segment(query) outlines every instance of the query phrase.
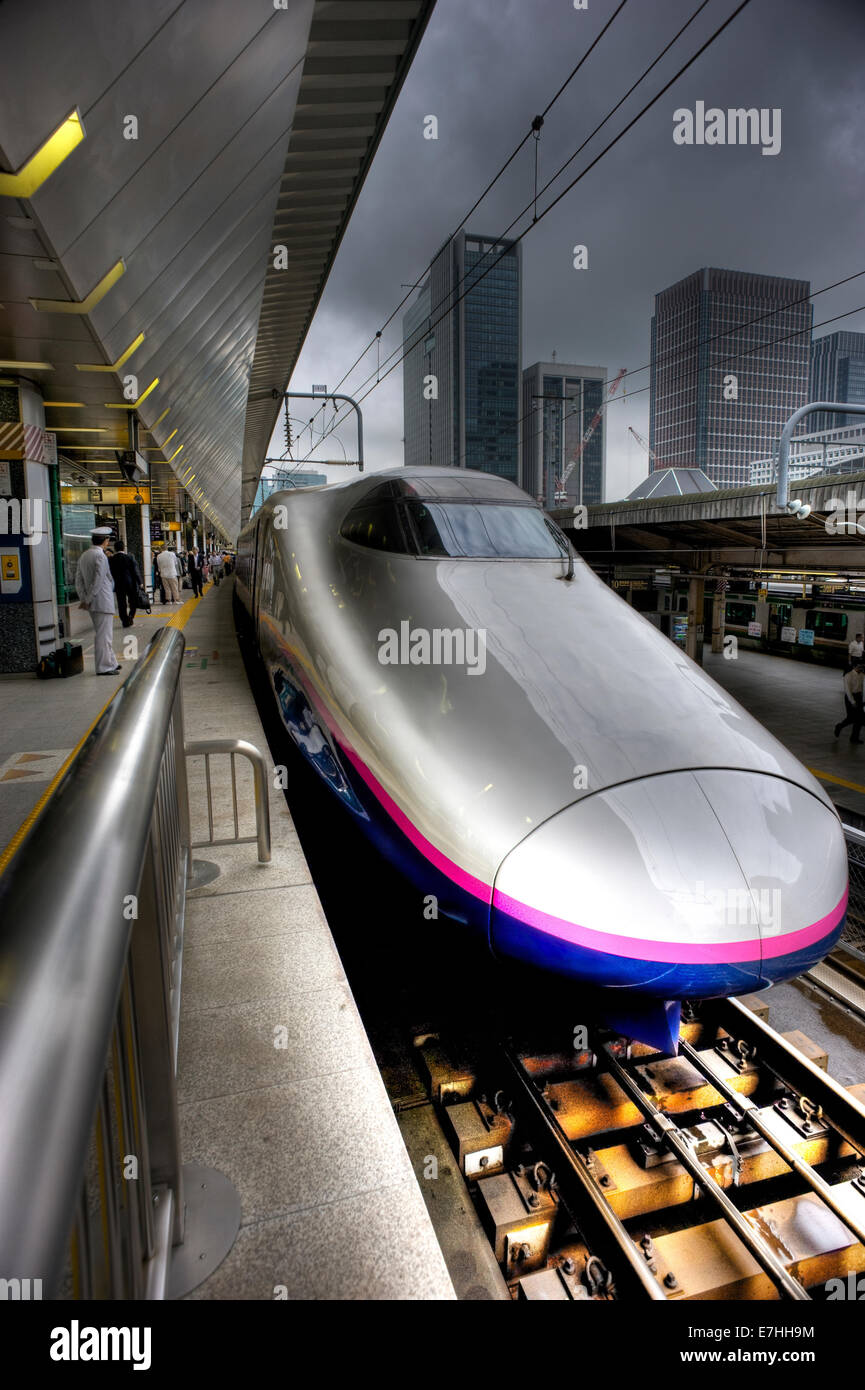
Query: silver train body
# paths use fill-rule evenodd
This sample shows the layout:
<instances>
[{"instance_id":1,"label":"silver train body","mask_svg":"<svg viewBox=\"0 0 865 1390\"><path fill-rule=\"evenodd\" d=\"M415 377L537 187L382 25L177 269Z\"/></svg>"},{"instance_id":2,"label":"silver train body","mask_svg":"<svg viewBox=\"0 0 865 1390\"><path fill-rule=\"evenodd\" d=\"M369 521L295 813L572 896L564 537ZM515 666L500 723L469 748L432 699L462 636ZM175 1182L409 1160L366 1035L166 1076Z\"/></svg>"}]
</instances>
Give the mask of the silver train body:
<instances>
[{"instance_id":1,"label":"silver train body","mask_svg":"<svg viewBox=\"0 0 865 1390\"><path fill-rule=\"evenodd\" d=\"M288 732L378 848L410 876L426 902L485 938L494 954L545 969L600 990L665 1001L743 993L798 974L825 954L842 930L847 898L847 859L838 816L818 782L789 752L678 648L611 591L578 557L568 562L561 536L524 492L492 475L452 469L399 469L332 487L274 494L242 533L238 547L237 596L255 624L260 650Z\"/></svg>"}]
</instances>

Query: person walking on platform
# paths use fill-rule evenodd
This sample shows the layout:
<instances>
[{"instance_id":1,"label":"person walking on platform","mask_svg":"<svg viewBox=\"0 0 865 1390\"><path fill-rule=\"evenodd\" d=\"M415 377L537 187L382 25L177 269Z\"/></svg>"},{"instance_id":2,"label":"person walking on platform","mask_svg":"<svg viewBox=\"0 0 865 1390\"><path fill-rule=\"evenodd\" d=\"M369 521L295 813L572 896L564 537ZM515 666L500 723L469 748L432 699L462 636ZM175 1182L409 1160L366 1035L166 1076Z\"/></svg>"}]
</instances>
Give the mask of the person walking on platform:
<instances>
[{"instance_id":1,"label":"person walking on platform","mask_svg":"<svg viewBox=\"0 0 865 1390\"><path fill-rule=\"evenodd\" d=\"M156 592L158 588L160 601L164 605L166 602L166 593L163 581L158 566L158 554L153 556L152 565L152 583L154 598L155 602Z\"/></svg>"},{"instance_id":2,"label":"person walking on platform","mask_svg":"<svg viewBox=\"0 0 865 1390\"><path fill-rule=\"evenodd\" d=\"M140 573L135 559L125 552L125 547L122 539L115 542L113 555L109 556L108 562L114 584L119 615L124 628L133 626L138 589L141 583Z\"/></svg>"},{"instance_id":3,"label":"person walking on platform","mask_svg":"<svg viewBox=\"0 0 865 1390\"><path fill-rule=\"evenodd\" d=\"M158 554L157 561L159 573L168 596L167 602L174 604L181 601L179 581L182 572L178 556L174 550L167 547Z\"/></svg>"},{"instance_id":4,"label":"person walking on platform","mask_svg":"<svg viewBox=\"0 0 865 1390\"><path fill-rule=\"evenodd\" d=\"M865 664L859 663L856 667L845 674L843 680L845 705L847 713L847 718L835 726L834 735L837 740L842 730L849 725L853 726L849 742L858 744L862 742L860 735L865 715L863 711L863 685L865 685Z\"/></svg>"},{"instance_id":5,"label":"person walking on platform","mask_svg":"<svg viewBox=\"0 0 865 1390\"><path fill-rule=\"evenodd\" d=\"M863 637L861 633L857 633L853 641L848 644L849 661L847 670L851 670L865 658L865 646L863 646Z\"/></svg>"},{"instance_id":6,"label":"person walking on platform","mask_svg":"<svg viewBox=\"0 0 865 1390\"><path fill-rule=\"evenodd\" d=\"M91 548L84 552L78 561L75 583L82 608L89 612L94 631L94 661L97 675L115 674L121 669L112 646L112 631L115 612L113 580L105 551L112 533L109 527L95 528L91 536Z\"/></svg>"},{"instance_id":7,"label":"person walking on platform","mask_svg":"<svg viewBox=\"0 0 865 1390\"><path fill-rule=\"evenodd\" d=\"M187 558L188 572L193 593L193 596L203 597L203 582L199 555L192 550L187 551Z\"/></svg>"}]
</instances>

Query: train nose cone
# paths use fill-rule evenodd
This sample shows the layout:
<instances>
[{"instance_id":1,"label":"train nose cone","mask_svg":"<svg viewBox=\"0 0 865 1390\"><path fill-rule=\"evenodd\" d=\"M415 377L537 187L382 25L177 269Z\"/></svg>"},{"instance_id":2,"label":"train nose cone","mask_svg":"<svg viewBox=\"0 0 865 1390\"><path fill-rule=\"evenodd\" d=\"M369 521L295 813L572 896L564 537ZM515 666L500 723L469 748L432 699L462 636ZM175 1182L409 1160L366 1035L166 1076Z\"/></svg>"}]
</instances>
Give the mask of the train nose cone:
<instances>
[{"instance_id":1,"label":"train nose cone","mask_svg":"<svg viewBox=\"0 0 865 1390\"><path fill-rule=\"evenodd\" d=\"M696 770L640 779L589 796L563 810L526 837L503 861L496 878L490 936L495 951L599 986L628 988L669 999L742 993L797 973L824 955L840 932L846 903L847 868L844 840L836 815L811 793L780 778L733 770Z\"/></svg>"}]
</instances>

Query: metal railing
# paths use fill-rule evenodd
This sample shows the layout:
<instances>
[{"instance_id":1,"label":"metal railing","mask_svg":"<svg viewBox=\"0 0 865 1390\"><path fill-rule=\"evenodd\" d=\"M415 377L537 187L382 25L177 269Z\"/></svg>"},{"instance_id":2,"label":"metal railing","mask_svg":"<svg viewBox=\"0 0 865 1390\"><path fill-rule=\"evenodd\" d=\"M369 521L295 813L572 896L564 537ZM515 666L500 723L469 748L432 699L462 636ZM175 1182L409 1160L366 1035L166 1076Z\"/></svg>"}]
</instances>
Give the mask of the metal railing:
<instances>
[{"instance_id":1,"label":"metal railing","mask_svg":"<svg viewBox=\"0 0 865 1390\"><path fill-rule=\"evenodd\" d=\"M177 1295L201 1282L231 1248L239 1222L239 1204L232 1187L220 1174L208 1172L206 1185L196 1180L195 1223L209 1230L207 1262L183 1254L187 1209L179 1144L176 1075L184 905L191 862L190 827L180 679L185 643L179 630L162 628L98 722L0 880L0 1201L0 1276L14 1297L37 1281L44 1297L149 1299ZM220 1204L216 1219L208 1221L206 1200Z\"/></svg>"},{"instance_id":2,"label":"metal railing","mask_svg":"<svg viewBox=\"0 0 865 1390\"><path fill-rule=\"evenodd\" d=\"M257 843L259 862L266 863L271 861L271 845L266 761L260 751L253 745L243 740L230 739L199 741L185 744L186 758L204 755L207 799L209 839L194 841L191 848L200 848L230 844ZM210 760L212 755L231 755L231 786L234 835L227 838L216 839L214 833L214 812ZM256 828L256 834L252 836L240 836L235 759L237 755L244 756L253 767Z\"/></svg>"}]
</instances>

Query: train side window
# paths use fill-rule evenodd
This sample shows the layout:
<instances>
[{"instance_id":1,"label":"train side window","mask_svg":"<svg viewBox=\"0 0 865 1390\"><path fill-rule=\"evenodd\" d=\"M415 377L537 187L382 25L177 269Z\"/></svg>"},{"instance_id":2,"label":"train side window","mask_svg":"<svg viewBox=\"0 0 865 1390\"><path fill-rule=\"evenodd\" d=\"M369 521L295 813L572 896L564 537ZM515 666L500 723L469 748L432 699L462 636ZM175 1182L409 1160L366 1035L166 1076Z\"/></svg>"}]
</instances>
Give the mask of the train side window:
<instances>
[{"instance_id":1,"label":"train side window","mask_svg":"<svg viewBox=\"0 0 865 1390\"><path fill-rule=\"evenodd\" d=\"M806 613L806 627L813 630L816 636L831 640L846 640L848 621L846 613L835 611L821 611L813 610Z\"/></svg>"},{"instance_id":2,"label":"train side window","mask_svg":"<svg viewBox=\"0 0 865 1390\"><path fill-rule=\"evenodd\" d=\"M745 625L755 620L755 604L749 603L727 602L726 607L726 623L733 625Z\"/></svg>"},{"instance_id":3,"label":"train side window","mask_svg":"<svg viewBox=\"0 0 865 1390\"><path fill-rule=\"evenodd\" d=\"M391 500L383 499L378 501L363 501L350 511L343 523L339 533L343 538L365 547L391 553L409 553L396 505Z\"/></svg>"}]
</instances>

